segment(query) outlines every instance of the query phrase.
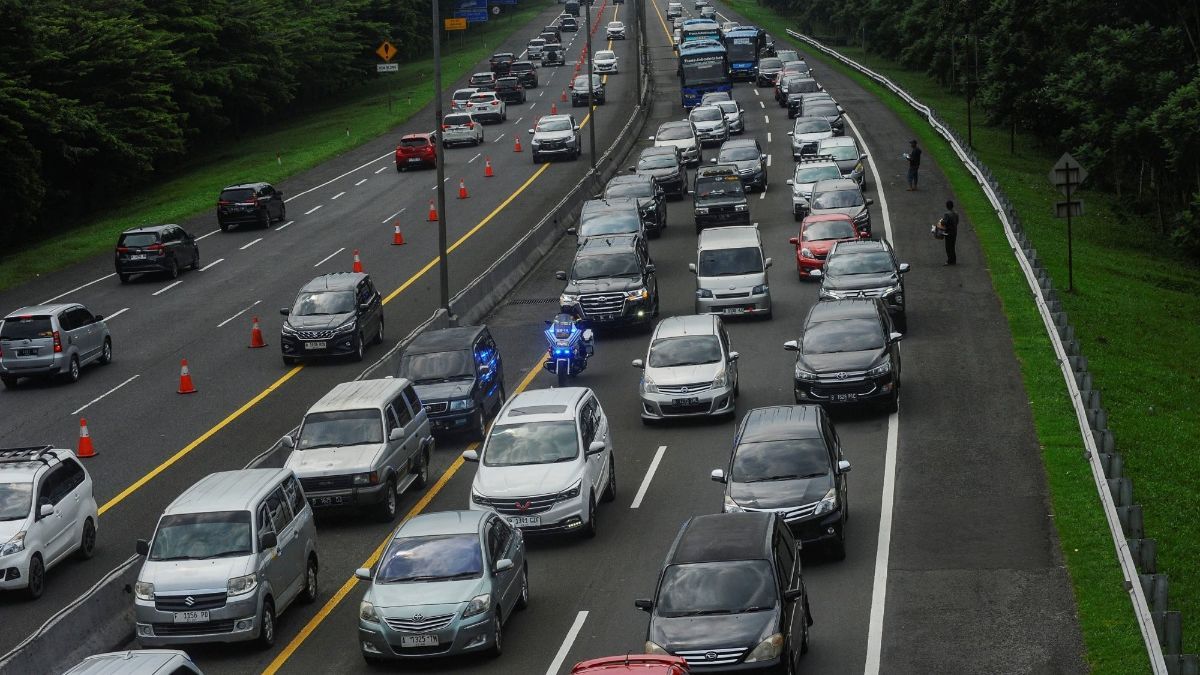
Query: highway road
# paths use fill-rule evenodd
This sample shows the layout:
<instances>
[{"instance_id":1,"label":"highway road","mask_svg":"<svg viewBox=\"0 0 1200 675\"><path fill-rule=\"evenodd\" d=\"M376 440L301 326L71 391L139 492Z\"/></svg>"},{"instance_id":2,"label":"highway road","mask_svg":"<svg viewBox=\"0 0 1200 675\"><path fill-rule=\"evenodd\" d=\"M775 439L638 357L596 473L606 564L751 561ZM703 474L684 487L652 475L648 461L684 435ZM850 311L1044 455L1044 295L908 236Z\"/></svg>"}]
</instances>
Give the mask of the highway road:
<instances>
[{"instance_id":1,"label":"highway road","mask_svg":"<svg viewBox=\"0 0 1200 675\"><path fill-rule=\"evenodd\" d=\"M804 670L819 673L876 672L1080 672L1086 670L1070 584L1059 556L1038 448L1009 333L970 223L962 223L958 267L943 268L941 248L926 232L951 193L943 172L929 159L922 168L921 192L905 193L901 153L912 134L885 107L848 79L818 67L815 75L849 112L848 129L871 156L869 168L875 236L886 236L913 270L907 278L910 331L903 340L904 394L898 414L849 410L834 417L851 463L847 558L833 562L814 549L803 556L815 623ZM600 332L595 357L577 383L595 389L609 417L617 462L618 498L598 511L600 534L593 540L537 539L530 542L531 605L506 625L504 655L497 659L457 659L407 666L414 672L561 673L581 659L641 650L647 620L632 600L650 595L666 549L687 516L720 511L721 491L707 473L727 463L734 426L729 420L644 427L638 419L637 372L628 363L644 355L649 336L641 330ZM102 455L89 468L135 476L183 445L158 439L198 437L192 406L203 409L210 425L283 375L275 352L262 356L243 347L244 327L215 346L212 329L192 336L171 335L158 320L145 348L163 342L152 379L158 397L115 407L117 430L95 431ZM775 263L771 271L774 319L728 323L734 348L741 352L739 413L757 406L791 403L791 357L781 345L796 334L817 290L795 275L788 179L792 169L786 112L764 91L742 83L734 91L747 113L747 136L756 136L771 156L770 189L750 197L751 214ZM280 618L278 645L265 653L242 645L190 649L206 673L366 671L355 640L357 607L364 588L351 578L389 536L388 527L346 516L321 518L322 594L316 606L294 608ZM121 538L146 534L159 506L204 472L248 459L293 425L308 405L333 384L359 372L353 365L308 366L119 506ZM551 386L551 377L539 370L541 321L553 314L561 286L552 273L570 265L574 242L566 238L487 321L505 358L507 391ZM688 200L670 204L670 228L650 246L658 271L664 317L693 311L695 237ZM474 467L457 459L468 442L448 437L439 443L434 469L441 478L422 495L405 495L405 513L466 508ZM661 122L682 117L662 1L647 11L655 103L643 137ZM518 197L525 219L499 217L461 247L464 260L485 258L488 239L523 230L569 183L564 174L580 167L553 165L555 180ZM189 347L212 354L211 368L195 367L202 397L174 397L174 362ZM423 277L388 306L388 316L425 317L434 280ZM352 210L323 228L346 227L346 237L367 241L391 235ZM252 279L238 278L240 294L208 291L213 298L238 297L242 308L266 292L244 290L278 271L279 259ZM287 279L266 306L285 304L306 270ZM379 286L393 287L412 274L383 269L367 255L367 270L393 276ZM631 97L631 74L612 77L625 101ZM291 256L320 259L309 245L292 242ZM144 460L120 444L133 431ZM596 130L611 133L619 118L601 116ZM127 557L126 547L108 545L113 562ZM55 406L67 388L57 387L44 400ZM220 314L206 295L199 313ZM117 456L129 467L96 468ZM125 379L94 370L81 381L103 378ZM55 413L65 428L75 421L68 411ZM376 245L377 256L397 260L394 252ZM401 260L428 261L405 248ZM5 392L2 404L30 392ZM138 284L145 295L165 284ZM324 217L340 213L327 198ZM329 236L325 249L346 245ZM362 211L389 211L363 202ZM262 253L290 246L282 240ZM463 263L455 278L469 279Z\"/></svg>"}]
</instances>

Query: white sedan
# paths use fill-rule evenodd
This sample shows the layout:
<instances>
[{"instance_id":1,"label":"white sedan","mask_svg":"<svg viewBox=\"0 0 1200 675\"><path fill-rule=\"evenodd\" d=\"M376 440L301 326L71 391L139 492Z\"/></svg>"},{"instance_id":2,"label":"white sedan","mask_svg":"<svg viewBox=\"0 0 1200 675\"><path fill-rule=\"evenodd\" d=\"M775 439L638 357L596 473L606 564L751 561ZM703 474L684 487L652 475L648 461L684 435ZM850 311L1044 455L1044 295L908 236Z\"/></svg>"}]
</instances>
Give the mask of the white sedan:
<instances>
[{"instance_id":1,"label":"white sedan","mask_svg":"<svg viewBox=\"0 0 1200 675\"><path fill-rule=\"evenodd\" d=\"M467 110L476 120L490 119L495 122L500 122L507 119L506 106L505 102L499 98L494 91L474 93L467 101Z\"/></svg>"},{"instance_id":2,"label":"white sedan","mask_svg":"<svg viewBox=\"0 0 1200 675\"><path fill-rule=\"evenodd\" d=\"M593 60L594 73L614 74L618 72L618 58L614 51L608 50L602 50L595 53Z\"/></svg>"}]
</instances>

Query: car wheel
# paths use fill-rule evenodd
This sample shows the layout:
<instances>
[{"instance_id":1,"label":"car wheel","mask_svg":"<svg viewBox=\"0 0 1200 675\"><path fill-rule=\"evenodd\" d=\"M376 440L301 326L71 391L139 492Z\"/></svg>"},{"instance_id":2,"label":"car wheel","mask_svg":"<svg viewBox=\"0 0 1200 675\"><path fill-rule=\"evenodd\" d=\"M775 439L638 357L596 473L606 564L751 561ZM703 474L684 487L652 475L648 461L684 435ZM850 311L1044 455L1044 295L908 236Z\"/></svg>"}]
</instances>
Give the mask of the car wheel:
<instances>
[{"instance_id":1,"label":"car wheel","mask_svg":"<svg viewBox=\"0 0 1200 675\"><path fill-rule=\"evenodd\" d=\"M423 488L428 485L429 479L430 454L428 450L422 452L421 463L414 479L413 484L418 489Z\"/></svg>"},{"instance_id":2,"label":"car wheel","mask_svg":"<svg viewBox=\"0 0 1200 675\"><path fill-rule=\"evenodd\" d=\"M45 582L45 569L40 554L35 554L30 560L28 572L28 585L24 592L29 600L36 600L43 594Z\"/></svg>"},{"instance_id":3,"label":"car wheel","mask_svg":"<svg viewBox=\"0 0 1200 675\"><path fill-rule=\"evenodd\" d=\"M102 348L101 354L99 358L99 363L102 365L106 365L112 362L112 347L110 338L106 338Z\"/></svg>"},{"instance_id":4,"label":"car wheel","mask_svg":"<svg viewBox=\"0 0 1200 675\"><path fill-rule=\"evenodd\" d=\"M125 273L118 273L118 277L121 284L128 284L132 275Z\"/></svg>"},{"instance_id":5,"label":"car wheel","mask_svg":"<svg viewBox=\"0 0 1200 675\"><path fill-rule=\"evenodd\" d=\"M846 555L844 532L843 531L834 539L829 542L828 547L829 556L834 560L840 561L845 559Z\"/></svg>"},{"instance_id":6,"label":"car wheel","mask_svg":"<svg viewBox=\"0 0 1200 675\"><path fill-rule=\"evenodd\" d=\"M279 220L281 221L286 221L286 203L281 204Z\"/></svg>"},{"instance_id":7,"label":"car wheel","mask_svg":"<svg viewBox=\"0 0 1200 675\"><path fill-rule=\"evenodd\" d=\"M899 405L899 387L897 383L894 387L892 395L887 400L885 407L886 412L890 414L897 413Z\"/></svg>"},{"instance_id":8,"label":"car wheel","mask_svg":"<svg viewBox=\"0 0 1200 675\"><path fill-rule=\"evenodd\" d=\"M18 378L11 376L0 376L0 382L2 382L5 387L11 389L17 387Z\"/></svg>"},{"instance_id":9,"label":"car wheel","mask_svg":"<svg viewBox=\"0 0 1200 675\"><path fill-rule=\"evenodd\" d=\"M292 366L298 363L298 358L288 356L284 355L286 356L282 356L282 360L285 366Z\"/></svg>"},{"instance_id":10,"label":"car wheel","mask_svg":"<svg viewBox=\"0 0 1200 675\"><path fill-rule=\"evenodd\" d=\"M486 425L486 420L483 412L482 407L477 407L475 412L471 418L471 436L478 441L483 441L485 437L487 428Z\"/></svg>"},{"instance_id":11,"label":"car wheel","mask_svg":"<svg viewBox=\"0 0 1200 675\"><path fill-rule=\"evenodd\" d=\"M220 231L224 232L228 232L230 228L229 224L225 222L219 222L219 227Z\"/></svg>"},{"instance_id":12,"label":"car wheel","mask_svg":"<svg viewBox=\"0 0 1200 675\"><path fill-rule=\"evenodd\" d=\"M384 490L384 495L381 501L376 507L375 515L380 522L389 523L394 520L398 509L398 502L396 492L396 484L394 478L389 478L386 482Z\"/></svg>"},{"instance_id":13,"label":"car wheel","mask_svg":"<svg viewBox=\"0 0 1200 675\"><path fill-rule=\"evenodd\" d=\"M402 172L403 170L402 166L398 163L396 165L396 171L398 172Z\"/></svg>"},{"instance_id":14,"label":"car wheel","mask_svg":"<svg viewBox=\"0 0 1200 675\"><path fill-rule=\"evenodd\" d=\"M610 475L602 497L602 501L607 503L615 500L617 491L617 485L615 469L615 463L610 454L609 469Z\"/></svg>"},{"instance_id":15,"label":"car wheel","mask_svg":"<svg viewBox=\"0 0 1200 675\"><path fill-rule=\"evenodd\" d=\"M64 377L68 383L72 383L77 382L80 376L80 365L77 357L72 356L70 362L68 370Z\"/></svg>"},{"instance_id":16,"label":"car wheel","mask_svg":"<svg viewBox=\"0 0 1200 675\"><path fill-rule=\"evenodd\" d=\"M377 345L384 343L385 335L384 320L381 316L379 323L378 329L375 337L373 343Z\"/></svg>"},{"instance_id":17,"label":"car wheel","mask_svg":"<svg viewBox=\"0 0 1200 675\"><path fill-rule=\"evenodd\" d=\"M177 259L172 256L170 267L168 271L168 276L172 279L177 279L179 275L180 271Z\"/></svg>"},{"instance_id":18,"label":"car wheel","mask_svg":"<svg viewBox=\"0 0 1200 675\"><path fill-rule=\"evenodd\" d=\"M260 228L264 229L269 228L271 221L269 210L264 209L258 223Z\"/></svg>"},{"instance_id":19,"label":"car wheel","mask_svg":"<svg viewBox=\"0 0 1200 675\"><path fill-rule=\"evenodd\" d=\"M301 595L301 601L305 604L311 604L315 602L319 595L318 567L318 563L315 555L310 555L307 565L306 572L305 586Z\"/></svg>"},{"instance_id":20,"label":"car wheel","mask_svg":"<svg viewBox=\"0 0 1200 675\"><path fill-rule=\"evenodd\" d=\"M275 613L273 602L269 599L264 600L263 609L260 618L259 634L257 640L258 646L263 649L269 649L274 645L276 636L275 631Z\"/></svg>"},{"instance_id":21,"label":"car wheel","mask_svg":"<svg viewBox=\"0 0 1200 675\"><path fill-rule=\"evenodd\" d=\"M88 517L85 521L80 541L80 545L76 553L78 559L83 560L91 559L94 555L96 542L96 528L92 519Z\"/></svg>"},{"instance_id":22,"label":"car wheel","mask_svg":"<svg viewBox=\"0 0 1200 675\"><path fill-rule=\"evenodd\" d=\"M794 221L799 222L802 220L802 216L798 213L793 212Z\"/></svg>"},{"instance_id":23,"label":"car wheel","mask_svg":"<svg viewBox=\"0 0 1200 675\"><path fill-rule=\"evenodd\" d=\"M357 334L355 349L355 351L352 358L356 361L359 362L363 361L365 357L365 338L361 331Z\"/></svg>"},{"instance_id":24,"label":"car wheel","mask_svg":"<svg viewBox=\"0 0 1200 675\"><path fill-rule=\"evenodd\" d=\"M584 538L591 539L595 537L597 533L596 508L596 505L594 497L589 499L588 514L588 522L584 528L582 534Z\"/></svg>"},{"instance_id":25,"label":"car wheel","mask_svg":"<svg viewBox=\"0 0 1200 675\"><path fill-rule=\"evenodd\" d=\"M907 331L907 320L906 313L900 313L893 322L895 327L899 332L904 333Z\"/></svg>"},{"instance_id":26,"label":"car wheel","mask_svg":"<svg viewBox=\"0 0 1200 675\"><path fill-rule=\"evenodd\" d=\"M493 639L493 645L490 651L492 656L497 657L503 653L502 621L501 616L498 610L494 616Z\"/></svg>"},{"instance_id":27,"label":"car wheel","mask_svg":"<svg viewBox=\"0 0 1200 675\"><path fill-rule=\"evenodd\" d=\"M529 594L528 571L527 562L523 566L521 591L516 606L517 609L522 610L526 609L529 604Z\"/></svg>"}]
</instances>

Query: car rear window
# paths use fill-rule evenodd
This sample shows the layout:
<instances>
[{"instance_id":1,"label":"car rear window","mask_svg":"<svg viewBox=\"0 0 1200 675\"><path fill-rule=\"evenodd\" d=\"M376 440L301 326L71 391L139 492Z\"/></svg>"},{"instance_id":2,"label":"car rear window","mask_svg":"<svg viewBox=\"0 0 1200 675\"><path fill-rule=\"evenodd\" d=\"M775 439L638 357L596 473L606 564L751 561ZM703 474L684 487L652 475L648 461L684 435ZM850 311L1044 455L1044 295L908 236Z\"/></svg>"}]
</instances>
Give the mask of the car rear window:
<instances>
[{"instance_id":1,"label":"car rear window","mask_svg":"<svg viewBox=\"0 0 1200 675\"><path fill-rule=\"evenodd\" d=\"M444 119L444 124L450 126L455 125L459 125L463 126L467 125L473 121L470 115L460 114L458 115L447 115Z\"/></svg>"},{"instance_id":2,"label":"car rear window","mask_svg":"<svg viewBox=\"0 0 1200 675\"><path fill-rule=\"evenodd\" d=\"M220 198L221 201L239 202L248 200L254 196L254 190L250 188L239 188L235 189L230 189L222 191Z\"/></svg>"},{"instance_id":3,"label":"car rear window","mask_svg":"<svg viewBox=\"0 0 1200 675\"><path fill-rule=\"evenodd\" d=\"M53 331L50 317L45 315L11 317L6 318L0 326L0 339L17 340L43 338L52 336Z\"/></svg>"},{"instance_id":4,"label":"car rear window","mask_svg":"<svg viewBox=\"0 0 1200 675\"><path fill-rule=\"evenodd\" d=\"M155 244L158 240L157 234L153 233L132 233L128 234L122 234L117 245L123 247L143 247Z\"/></svg>"},{"instance_id":5,"label":"car rear window","mask_svg":"<svg viewBox=\"0 0 1200 675\"><path fill-rule=\"evenodd\" d=\"M401 140L400 145L404 147L412 148L425 147L429 145L428 140L423 138L409 138Z\"/></svg>"},{"instance_id":6,"label":"car rear window","mask_svg":"<svg viewBox=\"0 0 1200 675\"><path fill-rule=\"evenodd\" d=\"M457 91L453 94L453 100L466 100L470 98L475 92L471 90L461 90Z\"/></svg>"},{"instance_id":7,"label":"car rear window","mask_svg":"<svg viewBox=\"0 0 1200 675\"><path fill-rule=\"evenodd\" d=\"M511 69L514 72L524 72L531 71L534 69L532 64L528 63L514 63Z\"/></svg>"}]
</instances>

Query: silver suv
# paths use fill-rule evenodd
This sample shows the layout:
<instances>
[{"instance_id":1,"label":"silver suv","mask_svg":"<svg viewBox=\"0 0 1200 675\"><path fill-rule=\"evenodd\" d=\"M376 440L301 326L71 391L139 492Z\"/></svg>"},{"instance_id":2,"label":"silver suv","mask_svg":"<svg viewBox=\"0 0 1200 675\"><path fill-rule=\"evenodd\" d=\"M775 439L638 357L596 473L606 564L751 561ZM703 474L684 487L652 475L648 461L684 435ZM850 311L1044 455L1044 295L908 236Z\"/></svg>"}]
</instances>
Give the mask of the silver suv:
<instances>
[{"instance_id":1,"label":"silver suv","mask_svg":"<svg viewBox=\"0 0 1200 675\"><path fill-rule=\"evenodd\" d=\"M143 646L151 647L171 644L220 643L256 640L264 647L273 646L276 636L275 617L298 599L311 604L318 596L316 533L312 511L292 470L284 469L253 469L213 473L200 480L172 502L160 517L152 539L137 541L137 553L146 556L134 585L136 637Z\"/></svg>"},{"instance_id":2,"label":"silver suv","mask_svg":"<svg viewBox=\"0 0 1200 675\"><path fill-rule=\"evenodd\" d=\"M689 268L697 277L696 314L711 313L729 315L760 315L770 319L772 312L772 305L766 270L772 265L772 259L763 257L761 241L757 227L752 225L709 228L702 231L699 237L696 263L689 263Z\"/></svg>"},{"instance_id":3,"label":"silver suv","mask_svg":"<svg viewBox=\"0 0 1200 675\"><path fill-rule=\"evenodd\" d=\"M0 448L0 590L23 590L32 600L40 597L44 591L46 571L73 554L86 560L94 555L98 517L90 476L70 450L53 448L48 446Z\"/></svg>"},{"instance_id":4,"label":"silver suv","mask_svg":"<svg viewBox=\"0 0 1200 675\"><path fill-rule=\"evenodd\" d=\"M635 359L631 365L644 371L639 388L642 406L641 417L644 423L669 417L722 415L734 415L738 388L738 352L732 351L728 335L721 319L711 315L669 317L655 327L645 359Z\"/></svg>"},{"instance_id":5,"label":"silver suv","mask_svg":"<svg viewBox=\"0 0 1200 675\"><path fill-rule=\"evenodd\" d=\"M581 153L580 128L572 114L557 114L540 117L534 129L528 129L532 137L531 144L533 164L540 163L544 157L564 155L577 160Z\"/></svg>"},{"instance_id":6,"label":"silver suv","mask_svg":"<svg viewBox=\"0 0 1200 675\"><path fill-rule=\"evenodd\" d=\"M411 382L406 377L347 382L336 386L308 410L295 437L286 436L281 440L284 447L292 449L284 466L297 474L314 509L350 506L371 510L382 522L392 522L397 512L397 495L410 487L423 488L428 481L430 459L435 445L428 416Z\"/></svg>"},{"instance_id":7,"label":"silver suv","mask_svg":"<svg viewBox=\"0 0 1200 675\"><path fill-rule=\"evenodd\" d=\"M112 341L110 332L101 315L94 315L82 305L71 303L67 304L49 304L24 307L9 314L0 324L0 379L7 388L14 388L21 377L60 377L69 382L77 381L83 366L93 362L108 364L112 359Z\"/></svg>"}]
</instances>

